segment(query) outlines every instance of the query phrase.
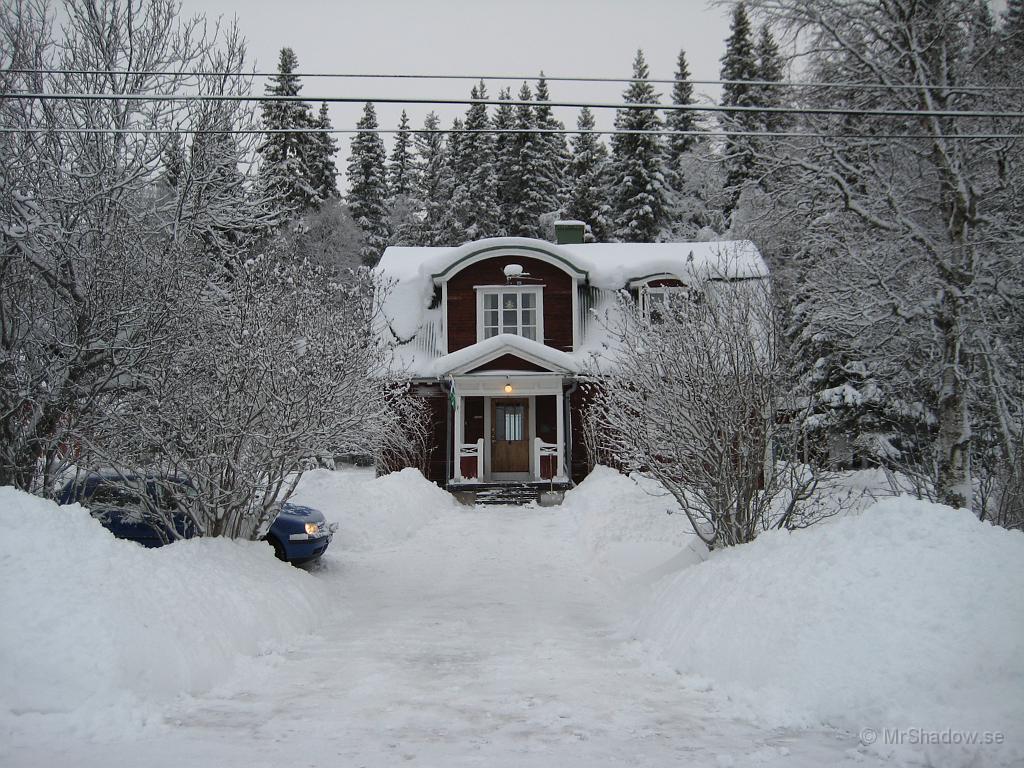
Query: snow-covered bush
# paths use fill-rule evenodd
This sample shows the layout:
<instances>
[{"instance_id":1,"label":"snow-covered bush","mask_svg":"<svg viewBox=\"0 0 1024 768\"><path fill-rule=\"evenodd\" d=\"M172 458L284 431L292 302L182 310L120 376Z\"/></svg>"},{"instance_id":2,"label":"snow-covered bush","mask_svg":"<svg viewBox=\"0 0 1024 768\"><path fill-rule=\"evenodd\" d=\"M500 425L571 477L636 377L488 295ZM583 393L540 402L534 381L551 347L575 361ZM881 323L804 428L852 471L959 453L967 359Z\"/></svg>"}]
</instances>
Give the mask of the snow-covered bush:
<instances>
[{"instance_id":1,"label":"snow-covered bush","mask_svg":"<svg viewBox=\"0 0 1024 768\"><path fill-rule=\"evenodd\" d=\"M762 529L800 527L813 521L817 514L804 506L818 481L815 471L801 464L773 461L773 452L790 434L779 414L779 407L791 398L783 386L783 366L780 359L778 326L768 286L760 281L741 283L712 280L666 296L665 304L642 308L628 296L621 297L619 319L610 321L615 348L613 364L595 378L589 418L601 454L618 466L655 478L672 494L698 536L711 547L750 542Z\"/></svg>"}]
</instances>

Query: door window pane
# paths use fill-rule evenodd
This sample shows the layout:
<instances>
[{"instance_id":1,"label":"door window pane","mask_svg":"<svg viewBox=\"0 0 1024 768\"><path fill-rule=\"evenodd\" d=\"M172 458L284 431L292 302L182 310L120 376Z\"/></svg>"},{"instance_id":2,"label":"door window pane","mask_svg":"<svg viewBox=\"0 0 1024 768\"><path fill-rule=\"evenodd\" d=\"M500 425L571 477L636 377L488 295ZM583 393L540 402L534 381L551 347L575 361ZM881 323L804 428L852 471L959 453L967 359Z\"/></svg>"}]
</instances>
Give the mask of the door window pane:
<instances>
[{"instance_id":1,"label":"door window pane","mask_svg":"<svg viewBox=\"0 0 1024 768\"><path fill-rule=\"evenodd\" d=\"M515 405L496 405L495 410L496 421L495 428L495 436L497 440L506 441L523 441L524 423L524 407L521 403Z\"/></svg>"}]
</instances>

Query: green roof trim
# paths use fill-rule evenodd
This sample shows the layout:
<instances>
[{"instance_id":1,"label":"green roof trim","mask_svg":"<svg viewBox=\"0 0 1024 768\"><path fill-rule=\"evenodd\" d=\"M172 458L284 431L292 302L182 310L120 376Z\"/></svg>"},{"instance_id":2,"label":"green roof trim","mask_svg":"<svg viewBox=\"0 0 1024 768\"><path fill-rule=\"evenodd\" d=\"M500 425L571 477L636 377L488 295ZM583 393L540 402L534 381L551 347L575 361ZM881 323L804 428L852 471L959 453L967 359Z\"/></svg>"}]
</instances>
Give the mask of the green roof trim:
<instances>
[{"instance_id":1,"label":"green roof trim","mask_svg":"<svg viewBox=\"0 0 1024 768\"><path fill-rule=\"evenodd\" d=\"M431 275L431 280L437 280L452 272L462 263L488 252L498 250L514 250L528 251L542 254L566 266L573 274L582 276L585 281L589 281L589 272L581 269L567 259L558 254L545 249L532 246L506 245L495 245L472 251L451 264L442 271Z\"/></svg>"}]
</instances>

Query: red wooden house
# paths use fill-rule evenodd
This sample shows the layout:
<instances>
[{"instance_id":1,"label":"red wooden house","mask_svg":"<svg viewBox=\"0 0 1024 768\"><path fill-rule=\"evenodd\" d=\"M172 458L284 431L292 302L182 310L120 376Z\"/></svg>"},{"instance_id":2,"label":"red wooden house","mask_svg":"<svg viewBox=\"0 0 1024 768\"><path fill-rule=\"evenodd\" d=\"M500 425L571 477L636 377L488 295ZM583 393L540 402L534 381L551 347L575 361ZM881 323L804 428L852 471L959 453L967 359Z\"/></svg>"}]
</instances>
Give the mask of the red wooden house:
<instances>
[{"instance_id":1,"label":"red wooden house","mask_svg":"<svg viewBox=\"0 0 1024 768\"><path fill-rule=\"evenodd\" d=\"M394 347L394 368L410 378L414 395L427 399L432 414L433 446L426 461L428 478L453 491L479 490L504 485L530 489L566 488L581 480L593 465L583 443L581 412L586 400L576 381L602 358L602 367L610 363L604 314L614 311L623 289L652 311L671 291L686 291L699 275L712 272L726 279L761 278L768 272L755 246L748 241L644 244L584 244L582 222L558 222L556 243L522 238L491 238L452 247L391 247L386 250L376 270L381 290L381 332Z\"/></svg>"}]
</instances>

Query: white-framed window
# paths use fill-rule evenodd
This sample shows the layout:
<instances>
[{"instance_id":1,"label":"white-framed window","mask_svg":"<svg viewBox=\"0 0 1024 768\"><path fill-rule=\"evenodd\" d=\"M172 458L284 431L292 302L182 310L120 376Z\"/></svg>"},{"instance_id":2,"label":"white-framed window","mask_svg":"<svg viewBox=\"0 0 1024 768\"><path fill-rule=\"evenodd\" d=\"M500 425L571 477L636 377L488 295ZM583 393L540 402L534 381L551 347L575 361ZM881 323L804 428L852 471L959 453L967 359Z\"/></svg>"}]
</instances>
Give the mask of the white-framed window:
<instances>
[{"instance_id":1,"label":"white-framed window","mask_svg":"<svg viewBox=\"0 0 1024 768\"><path fill-rule=\"evenodd\" d=\"M679 302L690 302L696 300L696 293L687 286L665 286L653 287L645 286L640 289L641 310L646 318L653 322L659 322L664 313L673 305L678 305Z\"/></svg>"},{"instance_id":2,"label":"white-framed window","mask_svg":"<svg viewBox=\"0 0 1024 768\"><path fill-rule=\"evenodd\" d=\"M502 333L519 335L537 341L543 341L543 297L542 286L486 286L477 288L478 322L478 340L483 340Z\"/></svg>"}]
</instances>

